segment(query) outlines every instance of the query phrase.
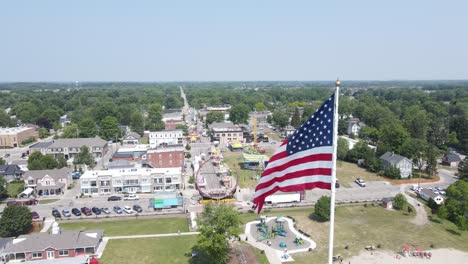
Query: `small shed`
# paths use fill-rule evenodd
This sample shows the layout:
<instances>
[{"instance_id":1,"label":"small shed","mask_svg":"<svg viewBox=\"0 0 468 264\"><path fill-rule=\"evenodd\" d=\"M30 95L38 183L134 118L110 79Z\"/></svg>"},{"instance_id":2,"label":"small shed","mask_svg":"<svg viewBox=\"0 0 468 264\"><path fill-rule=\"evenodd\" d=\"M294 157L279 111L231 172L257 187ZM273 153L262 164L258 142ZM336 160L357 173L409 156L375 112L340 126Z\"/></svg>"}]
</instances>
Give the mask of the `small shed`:
<instances>
[{"instance_id":1,"label":"small shed","mask_svg":"<svg viewBox=\"0 0 468 264\"><path fill-rule=\"evenodd\" d=\"M382 199L382 206L387 209L393 209L393 199L395 198L391 197L387 197Z\"/></svg>"}]
</instances>

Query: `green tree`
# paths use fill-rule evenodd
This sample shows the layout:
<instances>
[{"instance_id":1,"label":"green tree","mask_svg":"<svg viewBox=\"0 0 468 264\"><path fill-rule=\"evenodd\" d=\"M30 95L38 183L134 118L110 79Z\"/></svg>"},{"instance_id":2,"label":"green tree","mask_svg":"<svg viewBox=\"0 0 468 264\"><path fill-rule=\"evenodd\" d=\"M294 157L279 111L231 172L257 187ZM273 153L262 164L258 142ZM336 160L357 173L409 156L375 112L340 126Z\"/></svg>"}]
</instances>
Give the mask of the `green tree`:
<instances>
[{"instance_id":1,"label":"green tree","mask_svg":"<svg viewBox=\"0 0 468 264\"><path fill-rule=\"evenodd\" d=\"M41 139L46 138L49 134L48 130L45 128L40 128L39 131L39 136Z\"/></svg>"},{"instance_id":2,"label":"green tree","mask_svg":"<svg viewBox=\"0 0 468 264\"><path fill-rule=\"evenodd\" d=\"M62 137L65 138L77 138L79 136L78 125L76 124L72 124L65 126L63 129Z\"/></svg>"},{"instance_id":3,"label":"green tree","mask_svg":"<svg viewBox=\"0 0 468 264\"><path fill-rule=\"evenodd\" d=\"M54 169L59 167L59 163L57 161L53 156L49 155L44 155L41 159L40 161L42 165L42 168L40 169Z\"/></svg>"},{"instance_id":4,"label":"green tree","mask_svg":"<svg viewBox=\"0 0 468 264\"><path fill-rule=\"evenodd\" d=\"M100 136L106 140L110 140L112 139L116 140L119 137L120 131L118 124L118 122L116 118L111 116L107 116L102 120L100 124L100 128L99 132Z\"/></svg>"},{"instance_id":5,"label":"green tree","mask_svg":"<svg viewBox=\"0 0 468 264\"><path fill-rule=\"evenodd\" d=\"M79 132L79 136L83 138L91 138L96 136L98 131L97 130L96 124L92 118L88 117L87 117L83 119L78 123Z\"/></svg>"},{"instance_id":6,"label":"green tree","mask_svg":"<svg viewBox=\"0 0 468 264\"><path fill-rule=\"evenodd\" d=\"M417 105L413 105L408 108L405 113L403 117L404 126L413 138L426 139L429 123L429 119L428 119L426 111L421 107Z\"/></svg>"},{"instance_id":7,"label":"green tree","mask_svg":"<svg viewBox=\"0 0 468 264\"><path fill-rule=\"evenodd\" d=\"M248 123L249 113L249 107L246 105L242 103L236 105L231 108L230 113L229 120L236 124L246 124Z\"/></svg>"},{"instance_id":8,"label":"green tree","mask_svg":"<svg viewBox=\"0 0 468 264\"><path fill-rule=\"evenodd\" d=\"M297 129L301 124L301 119L298 107L296 107L293 115L291 119L291 125L295 128Z\"/></svg>"},{"instance_id":9,"label":"green tree","mask_svg":"<svg viewBox=\"0 0 468 264\"><path fill-rule=\"evenodd\" d=\"M409 134L408 133L405 129L400 123L395 121L384 125L381 128L381 139L382 143L386 145L389 149L389 150L394 151L398 153L400 153L400 149L405 141L409 138Z\"/></svg>"},{"instance_id":10,"label":"green tree","mask_svg":"<svg viewBox=\"0 0 468 264\"><path fill-rule=\"evenodd\" d=\"M67 161L64 156L65 155L60 155L57 157L58 167L59 168L67 167L68 166Z\"/></svg>"},{"instance_id":11,"label":"green tree","mask_svg":"<svg viewBox=\"0 0 468 264\"><path fill-rule=\"evenodd\" d=\"M3 211L2 216L0 220L0 237L16 237L20 235L27 234L32 227L32 220L31 211L25 206L7 206Z\"/></svg>"},{"instance_id":12,"label":"green tree","mask_svg":"<svg viewBox=\"0 0 468 264\"><path fill-rule=\"evenodd\" d=\"M184 124L179 124L178 126L177 124L175 128L178 129L179 129L183 130L183 134L184 136L188 136L188 126Z\"/></svg>"},{"instance_id":13,"label":"green tree","mask_svg":"<svg viewBox=\"0 0 468 264\"><path fill-rule=\"evenodd\" d=\"M7 184L4 178L5 177L0 177L0 199L3 199L8 196L7 191L7 187L6 189ZM0 165L2 165L1 163Z\"/></svg>"},{"instance_id":14,"label":"green tree","mask_svg":"<svg viewBox=\"0 0 468 264\"><path fill-rule=\"evenodd\" d=\"M421 139L410 138L404 142L401 148L401 150L400 154L403 156L408 158L412 160L413 164L415 164L421 172L426 160L425 156L426 154L427 143L425 140Z\"/></svg>"},{"instance_id":15,"label":"green tree","mask_svg":"<svg viewBox=\"0 0 468 264\"><path fill-rule=\"evenodd\" d=\"M131 114L130 123L131 130L141 135L143 135L144 129L144 120L143 115L139 112L134 112Z\"/></svg>"},{"instance_id":16,"label":"green tree","mask_svg":"<svg viewBox=\"0 0 468 264\"><path fill-rule=\"evenodd\" d=\"M224 113L217 111L211 111L207 113L206 118L206 122L207 124L211 124L217 122L223 122L224 120Z\"/></svg>"},{"instance_id":17,"label":"green tree","mask_svg":"<svg viewBox=\"0 0 468 264\"><path fill-rule=\"evenodd\" d=\"M258 111L265 111L266 109L266 107L264 103L262 102L257 102L255 105L255 110Z\"/></svg>"},{"instance_id":18,"label":"green tree","mask_svg":"<svg viewBox=\"0 0 468 264\"><path fill-rule=\"evenodd\" d=\"M276 125L281 129L286 127L289 123L289 116L283 111L277 111L272 114L272 119L275 125Z\"/></svg>"},{"instance_id":19,"label":"green tree","mask_svg":"<svg viewBox=\"0 0 468 264\"><path fill-rule=\"evenodd\" d=\"M394 197L393 204L394 209L399 210L407 211L408 204L407 200L404 195L400 193L401 194L398 194Z\"/></svg>"},{"instance_id":20,"label":"green tree","mask_svg":"<svg viewBox=\"0 0 468 264\"><path fill-rule=\"evenodd\" d=\"M39 170L43 168L41 161L42 157L43 159L43 155L42 153L38 151L34 151L29 155L28 162L28 169L31 170Z\"/></svg>"},{"instance_id":21,"label":"green tree","mask_svg":"<svg viewBox=\"0 0 468 264\"><path fill-rule=\"evenodd\" d=\"M390 166L385 169L384 174L386 176L393 179L400 179L401 177L401 173L400 169L393 166Z\"/></svg>"},{"instance_id":22,"label":"green tree","mask_svg":"<svg viewBox=\"0 0 468 264\"><path fill-rule=\"evenodd\" d=\"M6 161L2 158L0 156L0 165L6 165Z\"/></svg>"},{"instance_id":23,"label":"green tree","mask_svg":"<svg viewBox=\"0 0 468 264\"><path fill-rule=\"evenodd\" d=\"M351 162L356 163L361 159L365 159L370 156L373 156L374 154L373 150L368 147L367 143L363 141L358 141L360 142L356 143L352 149L348 151L346 159L347 160Z\"/></svg>"},{"instance_id":24,"label":"green tree","mask_svg":"<svg viewBox=\"0 0 468 264\"><path fill-rule=\"evenodd\" d=\"M374 127L369 126L366 126L362 127L359 133L360 138L369 141L373 144L377 144L377 142L379 142L380 137L380 133L378 129Z\"/></svg>"},{"instance_id":25,"label":"green tree","mask_svg":"<svg viewBox=\"0 0 468 264\"><path fill-rule=\"evenodd\" d=\"M345 160L349 150L349 144L347 140L342 138L338 138L337 156L338 159L341 160Z\"/></svg>"},{"instance_id":26,"label":"green tree","mask_svg":"<svg viewBox=\"0 0 468 264\"><path fill-rule=\"evenodd\" d=\"M330 219L330 197L328 196L321 196L318 200L314 207L314 209L313 218L317 220L322 222L329 221Z\"/></svg>"},{"instance_id":27,"label":"green tree","mask_svg":"<svg viewBox=\"0 0 468 264\"><path fill-rule=\"evenodd\" d=\"M438 210L437 214L439 218L443 219L447 219L448 215L448 211L445 205L441 205L438 209Z\"/></svg>"},{"instance_id":28,"label":"green tree","mask_svg":"<svg viewBox=\"0 0 468 264\"><path fill-rule=\"evenodd\" d=\"M343 135L347 133L348 123L349 122L343 119L339 119L338 122L338 133L339 135Z\"/></svg>"},{"instance_id":29,"label":"green tree","mask_svg":"<svg viewBox=\"0 0 468 264\"><path fill-rule=\"evenodd\" d=\"M425 155L426 161L426 172L431 176L437 173L437 159L439 155L439 152L437 148L433 145L430 145L426 147Z\"/></svg>"},{"instance_id":30,"label":"green tree","mask_svg":"<svg viewBox=\"0 0 468 264\"><path fill-rule=\"evenodd\" d=\"M197 257L192 259L192 263L226 263L229 259L228 253L229 245L228 238L234 237L238 237L241 231L240 228L241 221L240 220L239 214L232 205L222 204L213 205L208 203L199 217L200 233L198 236L196 245L194 245L193 250L198 253Z\"/></svg>"},{"instance_id":31,"label":"green tree","mask_svg":"<svg viewBox=\"0 0 468 264\"><path fill-rule=\"evenodd\" d=\"M461 161L458 166L458 174L459 178L463 180L468 181L468 157L465 157L464 160Z\"/></svg>"},{"instance_id":32,"label":"green tree","mask_svg":"<svg viewBox=\"0 0 468 264\"><path fill-rule=\"evenodd\" d=\"M14 122L15 123L5 111L4 109L0 108L0 127L9 127L14 126Z\"/></svg>"},{"instance_id":33,"label":"green tree","mask_svg":"<svg viewBox=\"0 0 468 264\"><path fill-rule=\"evenodd\" d=\"M75 164L85 164L92 167L94 166L94 159L91 153L90 152L88 147L84 145L84 146L81 147L81 149L76 158L74 161Z\"/></svg>"},{"instance_id":34,"label":"green tree","mask_svg":"<svg viewBox=\"0 0 468 264\"><path fill-rule=\"evenodd\" d=\"M148 119L147 128L153 131L164 129L164 124L162 121L163 114L162 110L162 106L159 104L151 104L148 109Z\"/></svg>"}]
</instances>

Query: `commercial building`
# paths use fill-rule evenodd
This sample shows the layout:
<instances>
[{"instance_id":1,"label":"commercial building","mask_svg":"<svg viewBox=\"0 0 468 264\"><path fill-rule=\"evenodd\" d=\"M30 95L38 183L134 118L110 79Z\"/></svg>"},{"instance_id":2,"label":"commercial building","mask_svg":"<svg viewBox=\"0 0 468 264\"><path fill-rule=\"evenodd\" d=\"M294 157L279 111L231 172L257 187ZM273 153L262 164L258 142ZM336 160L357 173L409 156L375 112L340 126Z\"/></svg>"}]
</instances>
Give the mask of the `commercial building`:
<instances>
[{"instance_id":1,"label":"commercial building","mask_svg":"<svg viewBox=\"0 0 468 264\"><path fill-rule=\"evenodd\" d=\"M179 129L174 129L176 130L159 131L153 132L149 132L149 143L152 149L153 148L158 147L161 145L169 145L184 144L184 141L183 130Z\"/></svg>"},{"instance_id":2,"label":"commercial building","mask_svg":"<svg viewBox=\"0 0 468 264\"><path fill-rule=\"evenodd\" d=\"M22 142L32 139L34 140L38 138L38 133L35 128L31 127L12 127L10 128L0 128L0 147L3 148L15 148L20 146Z\"/></svg>"},{"instance_id":3,"label":"commercial building","mask_svg":"<svg viewBox=\"0 0 468 264\"><path fill-rule=\"evenodd\" d=\"M149 149L147 152L146 159L147 164L154 168L171 168L178 167L183 170L184 166L185 154L185 148L181 145L175 145L173 146L161 147L153 149Z\"/></svg>"},{"instance_id":4,"label":"commercial building","mask_svg":"<svg viewBox=\"0 0 468 264\"><path fill-rule=\"evenodd\" d=\"M244 140L243 133L243 129L239 126L232 124L234 123L228 122L224 122L226 123L214 123L210 125L211 135L211 141L218 141L222 146L226 146L229 144L228 143L237 141L238 142L243 142Z\"/></svg>"},{"instance_id":5,"label":"commercial building","mask_svg":"<svg viewBox=\"0 0 468 264\"><path fill-rule=\"evenodd\" d=\"M48 146L46 150L46 154L52 155L56 157L63 154L66 160L76 157L81 150L82 146L87 146L92 154L94 158L101 158L107 153L108 149L108 145L106 141L98 137L93 138L70 138L58 139L54 141Z\"/></svg>"},{"instance_id":6,"label":"commercial building","mask_svg":"<svg viewBox=\"0 0 468 264\"><path fill-rule=\"evenodd\" d=\"M87 171L80 177L81 193L85 195L104 195L118 193L136 193L140 192L145 193L150 193L156 191L174 191L180 188L181 182L181 168L135 168L124 168L107 170Z\"/></svg>"}]
</instances>

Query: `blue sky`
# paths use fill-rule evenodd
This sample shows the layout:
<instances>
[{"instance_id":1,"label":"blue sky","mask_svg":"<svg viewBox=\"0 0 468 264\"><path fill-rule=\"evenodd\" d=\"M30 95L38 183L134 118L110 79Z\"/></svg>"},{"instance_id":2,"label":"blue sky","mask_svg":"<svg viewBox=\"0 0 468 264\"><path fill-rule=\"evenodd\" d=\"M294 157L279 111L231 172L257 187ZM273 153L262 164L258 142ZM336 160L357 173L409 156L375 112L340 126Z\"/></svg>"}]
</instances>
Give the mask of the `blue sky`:
<instances>
[{"instance_id":1,"label":"blue sky","mask_svg":"<svg viewBox=\"0 0 468 264\"><path fill-rule=\"evenodd\" d=\"M109 1L102 0L60 1L34 1L12 0L0 2L0 81L209 81L232 80L333 80L338 76L344 80L445 79L468 79L468 1L395 0L391 1L210 1Z\"/></svg>"}]
</instances>

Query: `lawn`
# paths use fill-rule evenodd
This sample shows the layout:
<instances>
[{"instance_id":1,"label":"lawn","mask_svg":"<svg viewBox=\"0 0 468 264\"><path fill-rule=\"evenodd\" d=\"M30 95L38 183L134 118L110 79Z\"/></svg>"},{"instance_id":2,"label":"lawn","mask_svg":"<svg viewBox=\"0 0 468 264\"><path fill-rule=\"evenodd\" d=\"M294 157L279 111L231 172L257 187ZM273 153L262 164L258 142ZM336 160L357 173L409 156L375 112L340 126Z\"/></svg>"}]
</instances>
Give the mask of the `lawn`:
<instances>
[{"instance_id":1,"label":"lawn","mask_svg":"<svg viewBox=\"0 0 468 264\"><path fill-rule=\"evenodd\" d=\"M61 199L45 199L43 200L39 200L39 204L48 204L56 202L60 200Z\"/></svg>"},{"instance_id":2,"label":"lawn","mask_svg":"<svg viewBox=\"0 0 468 264\"><path fill-rule=\"evenodd\" d=\"M243 152L233 152L227 151L229 152L223 152L223 155L224 161L231 170L233 173L237 173L239 177L239 184L240 188L251 188L256 186L257 182L256 178L255 180L256 171L248 170L243 169L239 164L243 162L242 153Z\"/></svg>"},{"instance_id":3,"label":"lawn","mask_svg":"<svg viewBox=\"0 0 468 264\"><path fill-rule=\"evenodd\" d=\"M22 181L13 181L9 183L8 184L7 189L7 193L9 197L14 198L16 198L18 194L24 191L24 182Z\"/></svg>"},{"instance_id":4,"label":"lawn","mask_svg":"<svg viewBox=\"0 0 468 264\"><path fill-rule=\"evenodd\" d=\"M182 236L158 238L121 239L115 240L109 240L100 262L104 264L125 264L130 263L134 264L159 263L188 263L190 258L191 248L196 242L197 235L191 236Z\"/></svg>"},{"instance_id":5,"label":"lawn","mask_svg":"<svg viewBox=\"0 0 468 264\"><path fill-rule=\"evenodd\" d=\"M93 222L89 221L69 222L61 222L60 227L67 230L81 230L104 229L105 231L104 236L117 236L134 235L149 234L172 233L177 233L178 231L185 232L189 231L186 217L169 217L167 218L140 219L130 220L120 220Z\"/></svg>"},{"instance_id":6,"label":"lawn","mask_svg":"<svg viewBox=\"0 0 468 264\"><path fill-rule=\"evenodd\" d=\"M420 248L429 249L431 244L436 248L453 248L468 252L468 231L461 232L451 223L447 221L439 222L437 219L424 226L417 226L409 222L413 216L404 215L400 212L386 210L379 206L370 206L366 207L362 206L342 206L336 208L334 250L334 254L339 254L346 258L350 256L357 255L365 246L381 244L383 249L396 251L400 249L401 245L406 244L418 243ZM316 263L326 263L328 251L328 237L329 223L321 223L310 220L309 215L314 209L301 209L297 210L291 210L275 211L267 213L269 215L286 215L294 217L297 222L297 227L310 235L313 240L317 243L317 248L311 253L306 253L294 254L295 263L311 263L311 259ZM256 214L242 214L243 221L247 222L258 217ZM350 246L348 250L343 249L346 245Z\"/></svg>"},{"instance_id":7,"label":"lawn","mask_svg":"<svg viewBox=\"0 0 468 264\"><path fill-rule=\"evenodd\" d=\"M342 161L337 161L337 177L341 185L345 187L349 187L349 184L355 181L356 178L360 178L366 181L381 181L385 179L358 166L356 164Z\"/></svg>"}]
</instances>

